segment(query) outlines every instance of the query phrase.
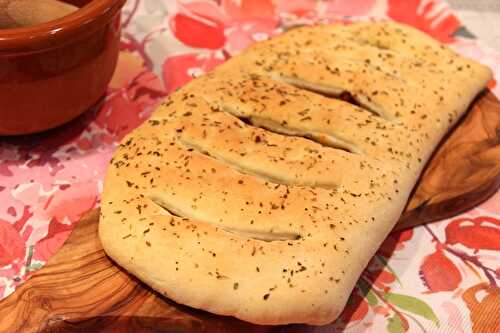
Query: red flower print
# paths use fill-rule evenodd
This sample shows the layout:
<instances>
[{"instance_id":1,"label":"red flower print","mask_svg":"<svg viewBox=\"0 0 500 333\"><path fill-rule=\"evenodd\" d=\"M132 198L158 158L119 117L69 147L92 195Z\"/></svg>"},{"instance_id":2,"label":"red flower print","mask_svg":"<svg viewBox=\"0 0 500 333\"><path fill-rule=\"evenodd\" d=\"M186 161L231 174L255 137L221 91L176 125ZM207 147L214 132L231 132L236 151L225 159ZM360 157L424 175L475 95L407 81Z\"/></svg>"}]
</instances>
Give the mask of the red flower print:
<instances>
[{"instance_id":1,"label":"red flower print","mask_svg":"<svg viewBox=\"0 0 500 333\"><path fill-rule=\"evenodd\" d=\"M220 50L224 49L231 54L237 53L256 41L265 38L273 34L279 22L275 14L274 4L269 0L224 0L219 4L209 1L195 1L180 5L180 11L170 18L169 25L176 38L188 46L213 50Z\"/></svg>"},{"instance_id":2,"label":"red flower print","mask_svg":"<svg viewBox=\"0 0 500 333\"><path fill-rule=\"evenodd\" d=\"M17 164L16 161L2 161L2 162L0 165L0 176L10 177L14 175L10 169L11 164L12 165L16 165Z\"/></svg>"},{"instance_id":3,"label":"red flower print","mask_svg":"<svg viewBox=\"0 0 500 333\"><path fill-rule=\"evenodd\" d=\"M78 221L83 215L94 207L97 201L97 184L93 182L87 183L76 183L62 190L55 192L47 201L45 205L46 207L46 213L48 217L52 217L56 222L63 223L70 223Z\"/></svg>"},{"instance_id":4,"label":"red flower print","mask_svg":"<svg viewBox=\"0 0 500 333\"><path fill-rule=\"evenodd\" d=\"M495 80L493 77L493 80L492 78L488 84L488 88L491 90L495 88L497 84L496 78Z\"/></svg>"},{"instance_id":5,"label":"red flower print","mask_svg":"<svg viewBox=\"0 0 500 333\"><path fill-rule=\"evenodd\" d=\"M240 24L236 25L227 31L227 41L226 50L232 55L236 54L250 46L258 40L270 37L274 34L274 29L277 23L273 20L261 19L253 19L255 20L249 21L245 24Z\"/></svg>"},{"instance_id":6,"label":"red flower print","mask_svg":"<svg viewBox=\"0 0 500 333\"><path fill-rule=\"evenodd\" d=\"M280 0L277 4L277 10L281 15L281 13L292 14L298 17L314 17L317 15L316 12L317 0Z\"/></svg>"},{"instance_id":7,"label":"red flower print","mask_svg":"<svg viewBox=\"0 0 500 333\"><path fill-rule=\"evenodd\" d=\"M31 228L26 228L23 234L20 233L28 219L32 216L27 207L25 207L23 214L16 222L12 224L6 221L0 219L0 267L11 264L17 260L23 260L26 252L26 242L30 235L32 230Z\"/></svg>"},{"instance_id":8,"label":"red flower print","mask_svg":"<svg viewBox=\"0 0 500 333\"><path fill-rule=\"evenodd\" d=\"M11 263L15 260L22 260L25 254L26 247L25 242L22 237L19 233L19 231L15 229L13 225L6 221L0 219L0 266L4 266Z\"/></svg>"},{"instance_id":9,"label":"red flower print","mask_svg":"<svg viewBox=\"0 0 500 333\"><path fill-rule=\"evenodd\" d=\"M365 299L356 291L351 294L351 295L344 310L340 316L341 320L345 323L350 322L361 320L367 315L369 310L369 306Z\"/></svg>"},{"instance_id":10,"label":"red flower print","mask_svg":"<svg viewBox=\"0 0 500 333\"><path fill-rule=\"evenodd\" d=\"M179 40L187 45L198 48L217 49L222 48L225 43L224 31L225 27L223 23L215 17L220 15L218 14L209 16L201 11L195 12L191 11L188 5L182 7L182 11L174 16L170 23L171 30Z\"/></svg>"},{"instance_id":11,"label":"red flower print","mask_svg":"<svg viewBox=\"0 0 500 333\"><path fill-rule=\"evenodd\" d=\"M396 21L410 25L423 31L442 42L449 43L453 41L453 34L460 28L460 23L456 16L446 9L438 9L438 3L434 1L418 0L388 0L388 10L387 15Z\"/></svg>"},{"instance_id":12,"label":"red flower print","mask_svg":"<svg viewBox=\"0 0 500 333\"><path fill-rule=\"evenodd\" d=\"M409 229L399 232L394 232L389 235L381 246L378 252L380 254L387 258L390 257L395 250L400 250L404 248L404 243L410 240L413 236L413 229Z\"/></svg>"},{"instance_id":13,"label":"red flower print","mask_svg":"<svg viewBox=\"0 0 500 333\"><path fill-rule=\"evenodd\" d=\"M395 275L390 272L383 270L379 270L371 272L370 272L366 275L373 283L376 287L385 291L389 291L391 289L390 288L386 286L389 285L395 281L396 280Z\"/></svg>"},{"instance_id":14,"label":"red flower print","mask_svg":"<svg viewBox=\"0 0 500 333\"><path fill-rule=\"evenodd\" d=\"M462 281L462 277L460 272L453 262L444 254L442 249L438 248L435 252L425 257L420 268L420 277L431 293L443 291L452 291L456 289Z\"/></svg>"},{"instance_id":15,"label":"red flower print","mask_svg":"<svg viewBox=\"0 0 500 333\"><path fill-rule=\"evenodd\" d=\"M48 234L35 245L33 258L37 260L46 261L54 255L62 246L66 240L69 236L73 227L72 225L68 225L56 222L58 221L53 219L49 225Z\"/></svg>"},{"instance_id":16,"label":"red flower print","mask_svg":"<svg viewBox=\"0 0 500 333\"><path fill-rule=\"evenodd\" d=\"M126 92L121 92L113 95L111 98L107 100L105 105L103 106L97 119L97 123L101 125L114 135L118 141L129 132L141 124L143 120L141 120L139 107L131 100Z\"/></svg>"},{"instance_id":17,"label":"red flower print","mask_svg":"<svg viewBox=\"0 0 500 333\"><path fill-rule=\"evenodd\" d=\"M447 226L445 231L446 237L446 243L451 245L456 244L460 244L474 250L485 250L500 251L500 221L492 217L485 217L467 218L461 218L455 220Z\"/></svg>"},{"instance_id":18,"label":"red flower print","mask_svg":"<svg viewBox=\"0 0 500 333\"><path fill-rule=\"evenodd\" d=\"M118 140L122 138L132 130L141 124L149 115L159 103L161 99L165 94L161 83L157 76L146 68L142 59L135 55L127 52L121 52L116 72L109 86L109 90L108 97L98 114L96 120L96 124L100 127L105 129Z\"/></svg>"},{"instance_id":19,"label":"red flower print","mask_svg":"<svg viewBox=\"0 0 500 333\"><path fill-rule=\"evenodd\" d=\"M224 62L225 59L220 59L211 54L206 55L202 54L185 54L183 55L175 56L167 58L163 65L163 79L165 83L166 91L169 93L179 88L188 82L193 78L207 72L216 66Z\"/></svg>"},{"instance_id":20,"label":"red flower print","mask_svg":"<svg viewBox=\"0 0 500 333\"><path fill-rule=\"evenodd\" d=\"M222 7L228 15L232 19L236 21L247 21L255 19L273 19L275 14L275 8L273 2L270 0L244 0L240 1L234 0L222 0Z\"/></svg>"},{"instance_id":21,"label":"red flower print","mask_svg":"<svg viewBox=\"0 0 500 333\"><path fill-rule=\"evenodd\" d=\"M333 14L345 16L359 16L363 15L368 14L377 1L373 0L349 0L347 1L328 1L326 4L326 11Z\"/></svg>"}]
</instances>

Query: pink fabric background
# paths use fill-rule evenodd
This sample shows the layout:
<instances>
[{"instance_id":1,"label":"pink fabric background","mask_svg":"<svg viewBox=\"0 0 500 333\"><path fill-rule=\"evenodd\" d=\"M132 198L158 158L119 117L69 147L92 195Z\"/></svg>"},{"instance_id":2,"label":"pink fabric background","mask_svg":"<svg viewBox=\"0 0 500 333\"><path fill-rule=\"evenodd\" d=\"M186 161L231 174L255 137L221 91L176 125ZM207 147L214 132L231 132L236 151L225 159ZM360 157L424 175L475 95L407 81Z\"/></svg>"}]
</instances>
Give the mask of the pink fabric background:
<instances>
[{"instance_id":1,"label":"pink fabric background","mask_svg":"<svg viewBox=\"0 0 500 333\"><path fill-rule=\"evenodd\" d=\"M42 266L62 245L81 216L98 205L106 166L119 140L148 117L163 97L192 78L209 70L256 41L268 38L293 25L368 19L391 19L415 26L459 51L488 65L500 76L500 55L474 40L464 38L462 25L443 2L422 0L342 0L326 1L304 0L203 0L178 2L165 0L129 0L123 13L124 28L118 67L105 98L101 104L72 123L47 133L20 138L0 138L0 299L12 293L16 287ZM485 203L455 218L390 236L364 273L352 295L349 304L339 320L325 328L316 328L311 331L382 332L470 332L473 328L479 332L500 332L500 314L494 312L494 306L500 304L500 194ZM499 96L500 90L494 81L489 86Z\"/></svg>"}]
</instances>

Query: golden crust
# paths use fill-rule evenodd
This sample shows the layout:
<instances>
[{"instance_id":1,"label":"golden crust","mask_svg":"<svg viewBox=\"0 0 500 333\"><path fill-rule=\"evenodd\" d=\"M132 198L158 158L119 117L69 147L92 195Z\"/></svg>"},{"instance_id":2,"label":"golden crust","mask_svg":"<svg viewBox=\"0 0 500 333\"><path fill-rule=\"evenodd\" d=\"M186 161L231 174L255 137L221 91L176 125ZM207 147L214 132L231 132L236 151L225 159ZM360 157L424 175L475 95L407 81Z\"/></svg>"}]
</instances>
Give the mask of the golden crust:
<instances>
[{"instance_id":1,"label":"golden crust","mask_svg":"<svg viewBox=\"0 0 500 333\"><path fill-rule=\"evenodd\" d=\"M392 23L357 23L349 26L336 25L300 28L255 46L169 96L151 119L124 139L113 159L106 178L103 196L99 231L104 250L119 264L161 293L179 303L260 324L283 324L292 323L325 324L335 319L342 310L361 272L396 222L425 163L441 138L465 111L472 100L491 78L491 73L486 67L459 56L414 29ZM333 98L348 92L352 103Z\"/></svg>"}]
</instances>

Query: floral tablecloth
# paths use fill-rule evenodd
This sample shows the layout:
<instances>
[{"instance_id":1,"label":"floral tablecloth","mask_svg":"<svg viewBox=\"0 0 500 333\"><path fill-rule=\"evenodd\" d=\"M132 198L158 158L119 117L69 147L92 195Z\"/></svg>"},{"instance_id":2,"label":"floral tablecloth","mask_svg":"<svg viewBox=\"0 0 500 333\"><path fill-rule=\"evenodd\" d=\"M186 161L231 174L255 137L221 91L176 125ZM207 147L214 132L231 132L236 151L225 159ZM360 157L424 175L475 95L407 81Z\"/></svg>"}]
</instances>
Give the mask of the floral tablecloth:
<instances>
[{"instance_id":1,"label":"floral tablecloth","mask_svg":"<svg viewBox=\"0 0 500 333\"><path fill-rule=\"evenodd\" d=\"M123 33L119 63L106 97L100 105L64 127L42 134L19 138L0 138L0 299L8 295L46 262L63 244L81 216L98 205L105 169L118 141L147 118L163 97L192 78L209 70L256 41L265 39L295 25L367 19L389 19L413 25L459 51L488 65L500 76L500 55L473 39L445 3L427 0L217 0L172 1L166 0L129 0L123 12ZM472 210L449 220L390 235L359 281L341 318L328 327L311 329L315 331L376 332L500 332L500 192L487 202ZM500 90L493 80L489 86L500 97Z\"/></svg>"}]
</instances>

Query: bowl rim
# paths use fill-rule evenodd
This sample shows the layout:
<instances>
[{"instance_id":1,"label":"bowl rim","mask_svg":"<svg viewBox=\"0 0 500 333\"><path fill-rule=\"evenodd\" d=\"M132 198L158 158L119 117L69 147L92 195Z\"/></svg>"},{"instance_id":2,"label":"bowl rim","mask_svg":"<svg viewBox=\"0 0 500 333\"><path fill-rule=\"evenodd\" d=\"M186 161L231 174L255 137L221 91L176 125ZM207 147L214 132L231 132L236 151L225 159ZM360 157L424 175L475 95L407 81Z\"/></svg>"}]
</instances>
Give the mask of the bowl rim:
<instances>
[{"instance_id":1,"label":"bowl rim","mask_svg":"<svg viewBox=\"0 0 500 333\"><path fill-rule=\"evenodd\" d=\"M92 0L74 12L58 19L32 26L8 29L0 29L0 52L6 50L31 50L49 47L60 44L61 40L67 40L67 36L78 34L86 31L90 32L100 28L104 24L108 23L123 6L127 0Z\"/></svg>"}]
</instances>

